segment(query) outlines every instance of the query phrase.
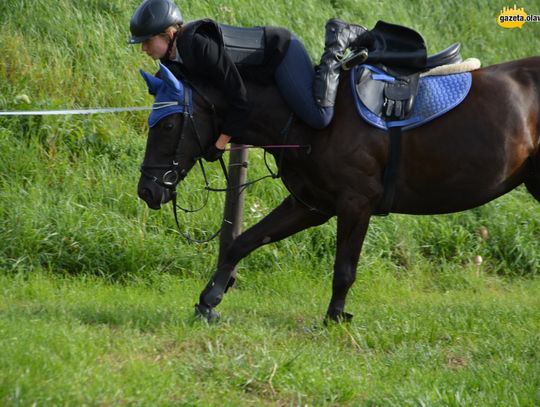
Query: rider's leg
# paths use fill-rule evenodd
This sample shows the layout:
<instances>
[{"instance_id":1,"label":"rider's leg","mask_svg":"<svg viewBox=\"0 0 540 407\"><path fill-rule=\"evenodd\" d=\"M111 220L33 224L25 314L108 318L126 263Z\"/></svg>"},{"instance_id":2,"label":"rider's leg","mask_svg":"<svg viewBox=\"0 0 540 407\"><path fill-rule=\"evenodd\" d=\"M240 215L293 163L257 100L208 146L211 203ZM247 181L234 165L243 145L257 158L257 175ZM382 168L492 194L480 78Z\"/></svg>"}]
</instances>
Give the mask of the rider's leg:
<instances>
[{"instance_id":1,"label":"rider's leg","mask_svg":"<svg viewBox=\"0 0 540 407\"><path fill-rule=\"evenodd\" d=\"M330 122L333 116L334 111L333 106L329 107L322 107L317 104L313 95L313 83L315 75L313 64L302 42L297 37L293 36L286 54L283 60L278 67L275 74L275 79L282 95L287 103L297 116L310 126L314 128L321 129L327 126Z\"/></svg>"},{"instance_id":2,"label":"rider's leg","mask_svg":"<svg viewBox=\"0 0 540 407\"><path fill-rule=\"evenodd\" d=\"M371 40L369 31L361 26L348 24L336 19L327 21L325 48L320 65L315 69L305 48L301 41L293 35L285 57L276 70L275 77L276 82L284 98L295 113L306 123L314 128L321 129L327 126L332 119L334 112L334 105L341 67L340 60L348 47L356 48L367 45Z\"/></svg>"},{"instance_id":3,"label":"rider's leg","mask_svg":"<svg viewBox=\"0 0 540 407\"><path fill-rule=\"evenodd\" d=\"M359 25L348 24L338 19L331 19L326 24L325 49L321 59L320 63L316 68L316 72L313 90L316 101L321 107L326 107L333 106L335 101L341 68L341 61L347 49L351 47L355 48L368 45L367 43L371 41L370 33L367 29Z\"/></svg>"}]
</instances>

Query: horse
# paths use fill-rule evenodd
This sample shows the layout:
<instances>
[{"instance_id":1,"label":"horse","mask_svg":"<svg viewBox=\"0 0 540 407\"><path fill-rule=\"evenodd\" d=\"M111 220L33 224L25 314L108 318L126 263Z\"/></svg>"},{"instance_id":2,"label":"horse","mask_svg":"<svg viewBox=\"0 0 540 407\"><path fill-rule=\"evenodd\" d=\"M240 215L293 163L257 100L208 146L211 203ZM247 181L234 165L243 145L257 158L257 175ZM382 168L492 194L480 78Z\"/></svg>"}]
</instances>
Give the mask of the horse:
<instances>
[{"instance_id":1,"label":"horse","mask_svg":"<svg viewBox=\"0 0 540 407\"><path fill-rule=\"evenodd\" d=\"M261 246L284 239L303 230L323 224L333 217L337 216L337 240L333 270L332 293L324 321L349 322L353 315L345 311L346 296L354 281L362 247L371 217L375 215L384 193L383 177L389 158L390 139L385 131L369 125L358 115L352 102L352 88L342 73L332 122L326 129L314 130L298 120L289 121L291 112L275 86L247 82L248 97L252 106L248 127L242 137L232 139L234 143L264 147L277 161L282 181L290 194L264 218L241 234L230 244L210 280L201 293L196 309L196 314L211 322L220 317L215 308L222 300L225 292L234 283L233 270L239 261ZM389 212L400 214L431 215L463 211L485 204L523 184L536 200L540 199L540 56L490 66L471 72L472 84L469 93L461 104L437 119L403 133L394 198ZM172 199L176 185L182 181L204 152L216 139L227 108L223 95L209 84L193 79L192 83L178 79L186 92L192 95L192 106L185 104L185 110L162 116L149 131L137 194L150 208L157 209ZM284 149L271 146L289 143L310 148Z\"/></svg>"}]
</instances>

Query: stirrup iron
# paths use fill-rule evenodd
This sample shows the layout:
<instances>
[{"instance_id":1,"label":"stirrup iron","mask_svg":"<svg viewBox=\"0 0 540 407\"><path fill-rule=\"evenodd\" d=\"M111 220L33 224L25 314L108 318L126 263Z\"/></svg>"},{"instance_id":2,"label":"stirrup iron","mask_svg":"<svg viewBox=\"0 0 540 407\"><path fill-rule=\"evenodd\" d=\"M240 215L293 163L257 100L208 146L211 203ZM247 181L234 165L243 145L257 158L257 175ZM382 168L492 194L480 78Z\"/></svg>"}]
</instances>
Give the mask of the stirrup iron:
<instances>
[{"instance_id":1,"label":"stirrup iron","mask_svg":"<svg viewBox=\"0 0 540 407\"><path fill-rule=\"evenodd\" d=\"M344 70L349 70L358 65L361 64L367 60L369 55L367 48L362 48L356 52L352 52L347 56L341 60L341 68Z\"/></svg>"}]
</instances>

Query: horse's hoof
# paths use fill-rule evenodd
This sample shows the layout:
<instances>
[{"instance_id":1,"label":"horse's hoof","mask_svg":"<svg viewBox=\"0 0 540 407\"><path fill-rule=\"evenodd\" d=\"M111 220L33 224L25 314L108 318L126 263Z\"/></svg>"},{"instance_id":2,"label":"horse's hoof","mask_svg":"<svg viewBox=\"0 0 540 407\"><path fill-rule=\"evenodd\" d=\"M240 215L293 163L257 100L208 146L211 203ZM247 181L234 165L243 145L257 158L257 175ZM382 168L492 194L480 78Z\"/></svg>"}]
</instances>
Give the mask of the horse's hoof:
<instances>
[{"instance_id":1,"label":"horse's hoof","mask_svg":"<svg viewBox=\"0 0 540 407\"><path fill-rule=\"evenodd\" d=\"M331 323L349 323L352 321L353 315L349 313L343 311L339 313L334 315L327 314L324 320L324 325L327 326Z\"/></svg>"},{"instance_id":2,"label":"horse's hoof","mask_svg":"<svg viewBox=\"0 0 540 407\"><path fill-rule=\"evenodd\" d=\"M220 314L215 311L211 308L201 304L196 304L195 307L195 317L199 319L203 319L205 320L210 324L216 323L219 321L220 315Z\"/></svg>"}]
</instances>

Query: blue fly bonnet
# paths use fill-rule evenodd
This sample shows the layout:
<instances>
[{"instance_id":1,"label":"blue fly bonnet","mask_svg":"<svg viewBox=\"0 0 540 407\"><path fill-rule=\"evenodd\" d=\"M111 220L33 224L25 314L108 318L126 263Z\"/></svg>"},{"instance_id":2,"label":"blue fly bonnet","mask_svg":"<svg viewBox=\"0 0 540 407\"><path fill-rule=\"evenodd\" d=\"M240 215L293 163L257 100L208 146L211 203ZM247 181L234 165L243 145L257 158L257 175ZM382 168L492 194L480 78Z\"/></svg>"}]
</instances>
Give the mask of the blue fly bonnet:
<instances>
[{"instance_id":1,"label":"blue fly bonnet","mask_svg":"<svg viewBox=\"0 0 540 407\"><path fill-rule=\"evenodd\" d=\"M150 94L155 95L155 100L152 111L149 116L148 122L150 127L153 127L163 118L176 113L182 113L186 112L190 114L193 112L192 95L192 90L175 77L169 69L160 63L160 72L161 79L147 73L141 69L140 72L148 86Z\"/></svg>"}]
</instances>

